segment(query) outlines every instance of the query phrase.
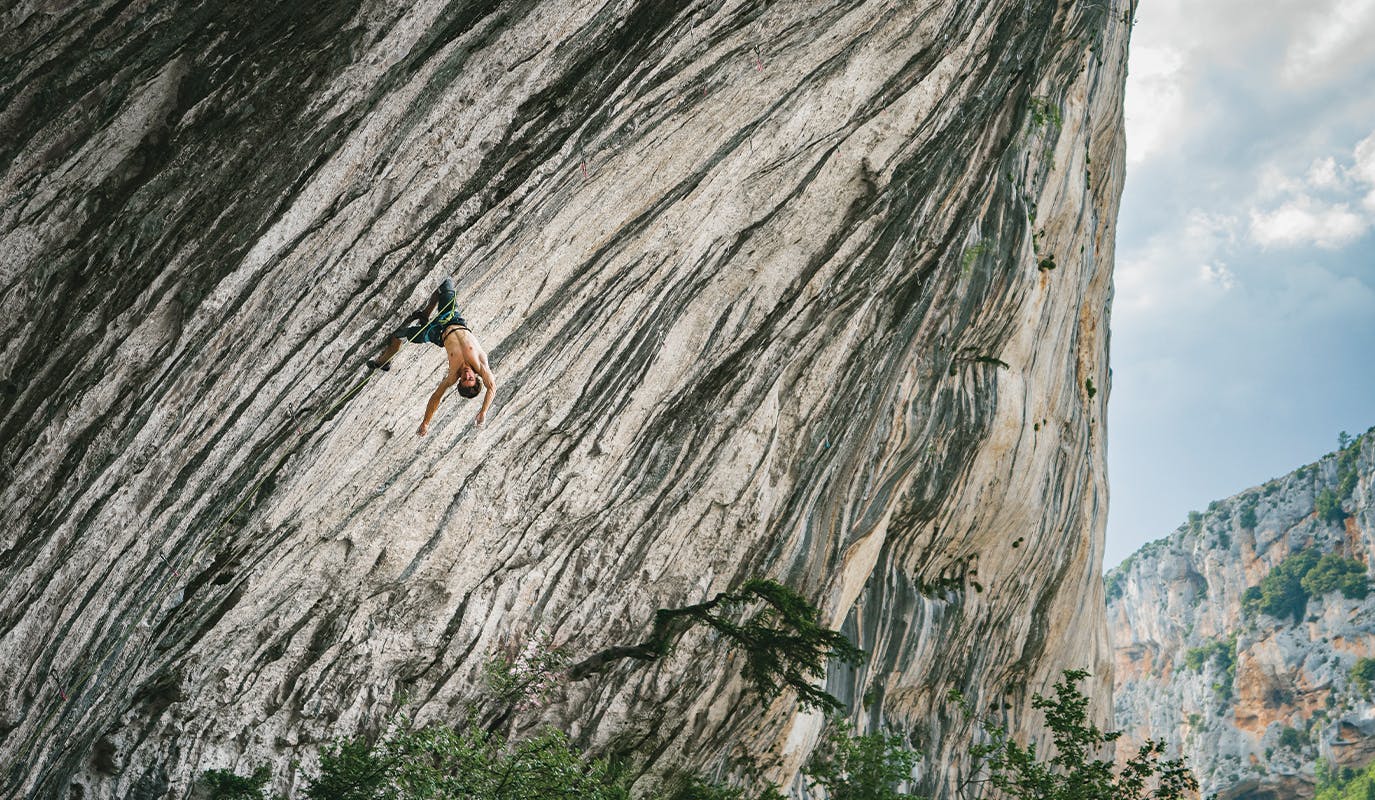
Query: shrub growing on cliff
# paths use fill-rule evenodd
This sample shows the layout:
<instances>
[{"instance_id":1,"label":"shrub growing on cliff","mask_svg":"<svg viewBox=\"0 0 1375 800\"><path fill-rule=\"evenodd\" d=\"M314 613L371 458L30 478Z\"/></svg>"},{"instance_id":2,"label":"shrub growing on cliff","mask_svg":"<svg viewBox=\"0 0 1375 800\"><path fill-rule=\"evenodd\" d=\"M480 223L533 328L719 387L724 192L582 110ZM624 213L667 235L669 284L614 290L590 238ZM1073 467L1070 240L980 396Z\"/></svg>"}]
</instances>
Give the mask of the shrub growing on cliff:
<instances>
[{"instance_id":1,"label":"shrub growing on cliff","mask_svg":"<svg viewBox=\"0 0 1375 800\"><path fill-rule=\"evenodd\" d=\"M1375 684L1375 659L1361 657L1353 666L1349 672L1349 678L1352 686L1363 696L1368 697L1372 688Z\"/></svg>"},{"instance_id":2,"label":"shrub growing on cliff","mask_svg":"<svg viewBox=\"0 0 1375 800\"><path fill-rule=\"evenodd\" d=\"M1074 685L1089 674L1083 671L1065 671L1062 681L1056 683L1054 697L1034 696L1032 706L1043 711L1057 752L1048 761L1038 755L1035 744L1020 745L1002 725L988 728L989 740L973 749L976 776L969 782L978 798L990 797L983 790L991 787L998 796L1029 800L1184 800L1198 790L1197 781L1181 759L1163 760L1164 744L1150 739L1117 771L1112 760L1098 758L1109 744L1120 738L1121 731L1103 731L1088 720L1088 699Z\"/></svg>"},{"instance_id":3,"label":"shrub growing on cliff","mask_svg":"<svg viewBox=\"0 0 1375 800\"><path fill-rule=\"evenodd\" d=\"M1342 507L1342 502L1332 488L1325 488L1318 493L1315 499L1315 512L1319 518L1330 523L1341 523L1347 516Z\"/></svg>"},{"instance_id":4,"label":"shrub growing on cliff","mask_svg":"<svg viewBox=\"0 0 1375 800\"><path fill-rule=\"evenodd\" d=\"M1319 554L1314 549L1304 549L1293 554L1279 563L1262 579L1258 592L1253 594L1249 589L1243 596L1243 611L1262 613L1280 619L1288 617L1297 622L1303 614L1309 597L1302 585L1302 580L1319 561Z\"/></svg>"},{"instance_id":5,"label":"shrub growing on cliff","mask_svg":"<svg viewBox=\"0 0 1375 800\"><path fill-rule=\"evenodd\" d=\"M1319 596L1334 591L1341 591L1344 596L1350 599L1362 599L1368 594L1369 582L1365 565L1360 561L1344 557L1336 553L1329 553L1322 556L1300 581L1302 588L1311 596Z\"/></svg>"},{"instance_id":6,"label":"shrub growing on cliff","mask_svg":"<svg viewBox=\"0 0 1375 800\"><path fill-rule=\"evenodd\" d=\"M1245 501L1241 507L1238 520L1241 527L1246 529L1254 530L1258 523L1257 510L1258 500L1253 496Z\"/></svg>"},{"instance_id":7,"label":"shrub growing on cliff","mask_svg":"<svg viewBox=\"0 0 1375 800\"><path fill-rule=\"evenodd\" d=\"M1213 687L1218 700L1225 701L1231 697L1235 677L1237 654L1237 637L1235 632L1226 637L1215 639L1199 647L1188 650L1185 655L1185 667L1198 672L1211 663L1216 669L1218 674L1218 680L1214 682Z\"/></svg>"}]
</instances>

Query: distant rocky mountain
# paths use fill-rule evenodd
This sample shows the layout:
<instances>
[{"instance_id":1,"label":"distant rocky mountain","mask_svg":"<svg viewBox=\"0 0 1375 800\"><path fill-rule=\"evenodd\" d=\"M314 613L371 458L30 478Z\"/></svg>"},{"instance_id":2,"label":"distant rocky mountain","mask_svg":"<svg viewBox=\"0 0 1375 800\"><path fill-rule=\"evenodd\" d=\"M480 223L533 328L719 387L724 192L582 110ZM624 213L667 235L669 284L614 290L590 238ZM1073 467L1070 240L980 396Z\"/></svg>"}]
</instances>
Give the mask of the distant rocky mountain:
<instances>
[{"instance_id":1,"label":"distant rocky mountain","mask_svg":"<svg viewBox=\"0 0 1375 800\"><path fill-rule=\"evenodd\" d=\"M1320 758L1340 767L1361 767L1375 758L1375 591L1371 591L1369 571L1375 547L1375 428L1314 463L1195 512L1170 536L1147 545L1105 575L1109 626L1115 654L1115 724L1128 732L1120 752L1128 752L1145 737L1163 738L1193 764L1204 795L1226 800L1312 797Z\"/></svg>"}]
</instances>

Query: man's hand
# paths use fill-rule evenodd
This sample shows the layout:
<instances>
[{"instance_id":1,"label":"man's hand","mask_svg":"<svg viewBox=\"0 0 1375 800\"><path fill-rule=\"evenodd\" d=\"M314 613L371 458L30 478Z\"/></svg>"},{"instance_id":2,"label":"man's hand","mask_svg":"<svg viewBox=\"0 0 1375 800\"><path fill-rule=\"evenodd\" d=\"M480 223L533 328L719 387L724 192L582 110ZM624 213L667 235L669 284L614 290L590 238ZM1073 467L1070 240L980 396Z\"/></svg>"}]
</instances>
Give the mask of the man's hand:
<instances>
[{"instance_id":1,"label":"man's hand","mask_svg":"<svg viewBox=\"0 0 1375 800\"><path fill-rule=\"evenodd\" d=\"M475 424L476 428L483 428L485 424L485 420L486 408L482 408L478 413L476 417Z\"/></svg>"},{"instance_id":2,"label":"man's hand","mask_svg":"<svg viewBox=\"0 0 1375 800\"><path fill-rule=\"evenodd\" d=\"M429 422L422 422L417 430L417 435L422 436L426 436L429 428Z\"/></svg>"}]
</instances>

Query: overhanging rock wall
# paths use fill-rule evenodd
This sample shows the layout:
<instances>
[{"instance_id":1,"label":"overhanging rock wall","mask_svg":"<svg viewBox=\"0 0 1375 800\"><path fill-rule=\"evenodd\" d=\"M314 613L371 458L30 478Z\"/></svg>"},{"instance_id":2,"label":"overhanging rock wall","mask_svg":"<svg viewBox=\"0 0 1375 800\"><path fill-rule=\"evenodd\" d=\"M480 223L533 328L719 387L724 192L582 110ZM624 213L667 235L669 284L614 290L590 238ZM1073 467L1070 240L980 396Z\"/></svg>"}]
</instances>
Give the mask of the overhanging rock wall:
<instances>
[{"instance_id":1,"label":"overhanging rock wall","mask_svg":"<svg viewBox=\"0 0 1375 800\"><path fill-rule=\"evenodd\" d=\"M0 793L26 797L150 797L182 792L198 771L305 755L331 736L379 724L406 694L421 721L458 713L491 655L544 631L580 654L643 635L654 609L697 601L755 575L780 579L803 592L873 655L868 666L827 678L865 724L904 730L925 750L924 789L940 794L961 770L970 727L942 700L952 687L1028 728L1028 699L1067 666L1094 669L1105 712L1108 672L1098 575L1106 498L1103 441L1112 242L1123 167L1121 99L1131 7L1121 2L496 2L166 3L23 1L0 16L0 438L4 475L0 497ZM751 706L733 660L699 637L653 668L615 670L514 721L517 731L551 721L593 748L638 735L651 768L732 769L753 759L772 780L791 782L822 728L787 699ZM443 363L437 348L407 347L391 372L361 386L361 361L444 274L456 277L462 310L490 352L500 391L488 428L471 427L476 405L450 397L427 439L413 433Z\"/></svg>"}]
</instances>

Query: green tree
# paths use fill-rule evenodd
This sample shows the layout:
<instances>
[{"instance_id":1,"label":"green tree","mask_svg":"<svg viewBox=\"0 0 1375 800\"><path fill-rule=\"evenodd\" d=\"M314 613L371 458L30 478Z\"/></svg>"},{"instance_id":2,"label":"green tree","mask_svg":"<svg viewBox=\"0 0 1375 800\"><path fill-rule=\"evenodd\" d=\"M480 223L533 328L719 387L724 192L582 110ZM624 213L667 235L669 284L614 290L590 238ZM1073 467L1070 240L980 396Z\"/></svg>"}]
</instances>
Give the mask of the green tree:
<instances>
[{"instance_id":1,"label":"green tree","mask_svg":"<svg viewBox=\"0 0 1375 800\"><path fill-rule=\"evenodd\" d=\"M896 734L885 735L877 733L859 736L853 735L853 726L842 720L831 728L826 738L811 759L805 772L815 786L822 786L831 800L898 800L917 797L900 791L898 787L911 779L912 770L920 758L919 754L904 747L902 737Z\"/></svg>"},{"instance_id":2,"label":"green tree","mask_svg":"<svg viewBox=\"0 0 1375 800\"><path fill-rule=\"evenodd\" d=\"M657 610L648 639L638 644L612 646L573 665L568 672L569 680L582 680L608 669L616 660L627 659L649 662L664 657L689 629L700 624L711 628L729 645L741 651L744 657L743 675L761 699L769 700L788 688L796 692L801 705L831 713L843 710L843 703L814 685L816 680L824 676L827 661L833 659L852 664L860 664L865 654L838 632L820 625L818 610L797 593L775 581L758 579L747 581L738 592L720 594L706 602L679 608ZM734 611L757 602L763 608L740 623L733 620Z\"/></svg>"},{"instance_id":3,"label":"green tree","mask_svg":"<svg viewBox=\"0 0 1375 800\"><path fill-rule=\"evenodd\" d=\"M1314 800L1375 800L1375 764L1368 766L1363 770L1358 772L1349 768L1338 767L1320 759L1317 766L1318 790Z\"/></svg>"},{"instance_id":4,"label":"green tree","mask_svg":"<svg viewBox=\"0 0 1375 800\"><path fill-rule=\"evenodd\" d=\"M980 798L998 796L1029 800L1184 800L1198 789L1197 781L1181 759L1163 760L1164 742L1149 740L1117 771L1112 761L1096 757L1121 736L1121 731L1103 731L1088 720L1088 699L1074 685L1089 674L1078 670L1063 672L1063 680L1056 683L1054 697L1034 696L1033 707L1044 711L1056 754L1047 761L1038 755L1035 744L1020 745L1002 725L988 728L989 741L974 747L973 756L979 771L971 782ZM996 795L981 793L991 787Z\"/></svg>"},{"instance_id":5,"label":"green tree","mask_svg":"<svg viewBox=\"0 0 1375 800\"><path fill-rule=\"evenodd\" d=\"M1275 566L1262 580L1257 593L1252 593L1249 588L1243 596L1243 606L1246 610L1263 613L1278 619L1288 617L1297 622L1304 612L1309 596L1301 581L1320 560L1316 550L1309 548L1294 553Z\"/></svg>"}]
</instances>

